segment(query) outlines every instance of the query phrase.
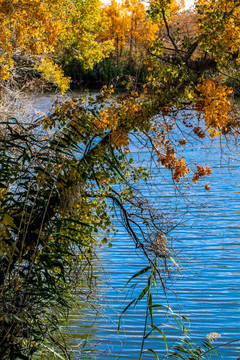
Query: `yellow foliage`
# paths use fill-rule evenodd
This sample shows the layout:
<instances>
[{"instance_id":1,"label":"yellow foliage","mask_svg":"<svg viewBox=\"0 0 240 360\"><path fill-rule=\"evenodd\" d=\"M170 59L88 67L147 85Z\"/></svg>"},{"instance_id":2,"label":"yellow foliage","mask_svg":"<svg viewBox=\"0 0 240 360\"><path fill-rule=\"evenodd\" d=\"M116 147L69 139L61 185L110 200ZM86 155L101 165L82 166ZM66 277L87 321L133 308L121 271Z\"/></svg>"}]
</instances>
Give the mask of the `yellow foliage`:
<instances>
[{"instance_id":1,"label":"yellow foliage","mask_svg":"<svg viewBox=\"0 0 240 360\"><path fill-rule=\"evenodd\" d=\"M65 0L64 10L66 19L65 24L65 35L63 42L64 47L68 49L68 56L71 56L80 60L85 68L93 68L94 64L101 61L104 58L109 55L114 48L112 41L113 40L109 38L105 40L100 35L108 30L108 22L102 10L102 4L100 0L80 0L76 1L70 0Z\"/></svg>"},{"instance_id":2,"label":"yellow foliage","mask_svg":"<svg viewBox=\"0 0 240 360\"><path fill-rule=\"evenodd\" d=\"M35 68L41 73L43 78L48 82L52 83L59 87L59 88L62 94L63 93L69 88L70 82L70 78L64 76L64 73L62 69L56 64L52 61L46 58L42 58L40 64L36 65Z\"/></svg>"},{"instance_id":3,"label":"yellow foliage","mask_svg":"<svg viewBox=\"0 0 240 360\"><path fill-rule=\"evenodd\" d=\"M152 23L150 19L147 17L145 5L140 0L123 0L119 4L116 0L112 0L110 4L104 8L103 13L107 20L110 28L101 34L100 38L105 39L110 39L114 40L118 58L121 54L123 47L128 48L131 53L133 49L137 51L137 44L147 46L156 38L156 34L158 30L158 25ZM143 52L146 50L142 49L140 50Z\"/></svg>"},{"instance_id":4,"label":"yellow foliage","mask_svg":"<svg viewBox=\"0 0 240 360\"><path fill-rule=\"evenodd\" d=\"M224 85L219 85L217 80L211 79L209 78L205 80L201 80L197 87L197 91L200 91L199 103L202 107L205 121L206 125L209 129L210 136L213 137L219 133L219 131L224 130L227 126L230 121L230 117L229 112L231 109L231 102L229 98L233 91L233 89L228 87Z\"/></svg>"},{"instance_id":5,"label":"yellow foliage","mask_svg":"<svg viewBox=\"0 0 240 360\"><path fill-rule=\"evenodd\" d=\"M112 44L110 40L100 43L96 39L100 32L106 29L106 23L101 15L101 2L98 0L55 0L33 0L29 1L19 0L0 0L0 24L1 28L0 39L0 46L2 50L0 57L0 78L4 80L11 77L11 70L14 65L13 58L15 54L29 56L35 58L44 57L38 68L47 81L54 82L63 92L69 87L69 80L64 78L63 73L57 65L54 65L52 61L46 59L46 54L50 55L57 50L59 54L65 48L70 48L74 45L73 56L81 60L85 67L92 68L94 64L108 55L113 48Z\"/></svg>"},{"instance_id":6,"label":"yellow foliage","mask_svg":"<svg viewBox=\"0 0 240 360\"><path fill-rule=\"evenodd\" d=\"M196 5L198 10L199 20L199 30L198 28L200 44L204 50L207 49L219 63L226 64L228 60L230 60L233 54L238 52L240 45L240 5L239 1L231 0L197 0Z\"/></svg>"},{"instance_id":7,"label":"yellow foliage","mask_svg":"<svg viewBox=\"0 0 240 360\"><path fill-rule=\"evenodd\" d=\"M116 128L117 124L117 119L114 115L115 109L114 105L111 105L111 106L105 109L100 111L99 116L96 118L95 119L94 123L97 129L97 133L101 133L108 129L112 129Z\"/></svg>"}]
</instances>

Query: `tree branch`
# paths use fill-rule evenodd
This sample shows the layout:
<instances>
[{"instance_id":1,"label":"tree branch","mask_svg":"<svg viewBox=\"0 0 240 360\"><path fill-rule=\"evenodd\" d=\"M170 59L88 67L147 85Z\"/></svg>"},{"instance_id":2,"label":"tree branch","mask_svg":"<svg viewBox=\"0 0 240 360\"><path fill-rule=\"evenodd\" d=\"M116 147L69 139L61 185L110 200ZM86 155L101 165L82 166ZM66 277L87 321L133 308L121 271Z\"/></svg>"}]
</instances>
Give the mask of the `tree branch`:
<instances>
[{"instance_id":1,"label":"tree branch","mask_svg":"<svg viewBox=\"0 0 240 360\"><path fill-rule=\"evenodd\" d=\"M167 21L164 9L162 7L162 12L163 18L166 28L168 36L174 47L177 53L179 53L179 50L175 42L175 41L172 36L170 32L169 26Z\"/></svg>"}]
</instances>

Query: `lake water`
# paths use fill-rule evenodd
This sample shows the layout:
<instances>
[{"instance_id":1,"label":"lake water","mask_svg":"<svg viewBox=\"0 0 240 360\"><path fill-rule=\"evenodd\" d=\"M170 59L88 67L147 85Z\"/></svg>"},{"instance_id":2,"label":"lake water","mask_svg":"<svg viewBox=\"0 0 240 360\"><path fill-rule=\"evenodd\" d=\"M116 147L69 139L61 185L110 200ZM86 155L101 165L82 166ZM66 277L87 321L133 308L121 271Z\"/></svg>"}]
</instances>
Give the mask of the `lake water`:
<instances>
[{"instance_id":1,"label":"lake water","mask_svg":"<svg viewBox=\"0 0 240 360\"><path fill-rule=\"evenodd\" d=\"M178 253L183 275L175 275L175 279L168 282L170 289L168 293L170 304L175 311L179 310L190 319L189 330L194 341L198 342L211 332L219 333L221 337L215 344L225 343L240 338L240 198L240 176L239 155L233 145L228 146L234 151L227 150L225 143L218 140L194 144L187 152L187 159L191 162L196 161L211 166L213 173L209 180L211 190L206 192L202 183L186 191L188 198L187 202L177 195L166 169L161 169L160 175L156 168L154 180L156 186L146 193L149 199L166 212L175 214L180 220L184 213L186 222L175 229L170 235L176 238L172 245ZM135 248L123 227L119 225L119 232L113 240L113 248L103 247L96 251L98 257L95 268L97 276L94 300L80 310L72 312L70 319L69 337L72 344L81 346L86 342L84 355L75 347L75 359L138 359L141 346L146 309L144 300L134 309L129 309L124 318L120 332L117 331L118 318L125 306L143 287L139 283L134 293L129 286L125 291L121 291L129 277L145 266L145 259ZM234 342L226 346L222 347L220 351L225 360L236 360L240 355L240 342ZM162 356L165 347L162 337L154 335L145 342L144 349L153 348ZM52 96L35 97L37 108L46 112L53 100ZM164 327L170 345L175 341L179 333L173 329ZM142 359L154 359L153 355L146 351ZM139 161L139 154L133 149L134 160ZM164 301L160 291L158 302ZM159 314L159 323L163 322L163 315ZM142 153L140 158L149 156ZM92 352L88 358L88 349ZM215 354L212 359L217 358Z\"/></svg>"}]
</instances>

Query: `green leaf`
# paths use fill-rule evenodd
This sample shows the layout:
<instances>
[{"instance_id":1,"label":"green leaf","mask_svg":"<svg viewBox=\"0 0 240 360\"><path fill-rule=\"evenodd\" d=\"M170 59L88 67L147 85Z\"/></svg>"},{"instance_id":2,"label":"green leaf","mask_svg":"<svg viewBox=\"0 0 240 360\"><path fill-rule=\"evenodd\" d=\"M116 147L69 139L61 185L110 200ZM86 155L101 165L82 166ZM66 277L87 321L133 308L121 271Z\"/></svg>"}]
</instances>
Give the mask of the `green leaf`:
<instances>
[{"instance_id":1,"label":"green leaf","mask_svg":"<svg viewBox=\"0 0 240 360\"><path fill-rule=\"evenodd\" d=\"M122 318L122 316L127 310L136 300L137 299L133 299L124 309L121 314L118 321L118 332L120 328L121 316Z\"/></svg>"},{"instance_id":2,"label":"green leaf","mask_svg":"<svg viewBox=\"0 0 240 360\"><path fill-rule=\"evenodd\" d=\"M142 291L137 299L137 302L141 300L148 292L150 290L150 286L149 285L145 287Z\"/></svg>"},{"instance_id":3,"label":"green leaf","mask_svg":"<svg viewBox=\"0 0 240 360\"><path fill-rule=\"evenodd\" d=\"M14 223L13 218L7 214L4 214L2 222L6 225L11 227L15 229L17 229L17 227Z\"/></svg>"},{"instance_id":4,"label":"green leaf","mask_svg":"<svg viewBox=\"0 0 240 360\"><path fill-rule=\"evenodd\" d=\"M150 351L153 355L154 353L155 359L159 360L159 358L156 352L151 348L146 350Z\"/></svg>"},{"instance_id":5,"label":"green leaf","mask_svg":"<svg viewBox=\"0 0 240 360\"><path fill-rule=\"evenodd\" d=\"M148 306L150 314L151 321L151 325L153 325L153 317L152 302L152 294L150 293L148 301Z\"/></svg>"},{"instance_id":6,"label":"green leaf","mask_svg":"<svg viewBox=\"0 0 240 360\"><path fill-rule=\"evenodd\" d=\"M140 271L135 274L128 280L123 289L130 283L128 282L130 282L135 278L139 276L140 276L145 273L151 269L151 266L149 266L145 267L146 268L140 270Z\"/></svg>"},{"instance_id":7,"label":"green leaf","mask_svg":"<svg viewBox=\"0 0 240 360\"><path fill-rule=\"evenodd\" d=\"M169 258L169 259L178 269L179 267L179 265L176 261L171 255Z\"/></svg>"},{"instance_id":8,"label":"green leaf","mask_svg":"<svg viewBox=\"0 0 240 360\"><path fill-rule=\"evenodd\" d=\"M168 348L166 336L162 330L160 329L155 325L151 325L153 329L154 330L155 330L161 334L163 338L165 344L166 350L168 353Z\"/></svg>"}]
</instances>

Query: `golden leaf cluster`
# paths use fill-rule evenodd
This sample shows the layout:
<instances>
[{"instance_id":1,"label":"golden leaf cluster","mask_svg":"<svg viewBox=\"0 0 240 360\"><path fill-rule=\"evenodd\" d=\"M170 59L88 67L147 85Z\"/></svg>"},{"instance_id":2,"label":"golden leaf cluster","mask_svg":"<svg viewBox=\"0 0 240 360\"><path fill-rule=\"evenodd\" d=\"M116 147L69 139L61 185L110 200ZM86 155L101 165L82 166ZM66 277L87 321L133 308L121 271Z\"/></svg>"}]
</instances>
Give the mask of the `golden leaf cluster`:
<instances>
[{"instance_id":1,"label":"golden leaf cluster","mask_svg":"<svg viewBox=\"0 0 240 360\"><path fill-rule=\"evenodd\" d=\"M233 89L224 85L220 85L217 80L207 78L206 80L202 80L197 86L197 90L200 92L199 103L203 107L203 111L205 122L211 137L217 136L221 130L227 130L227 126L230 121L230 117L229 113L231 109L231 101L230 96L233 91Z\"/></svg>"}]
</instances>

